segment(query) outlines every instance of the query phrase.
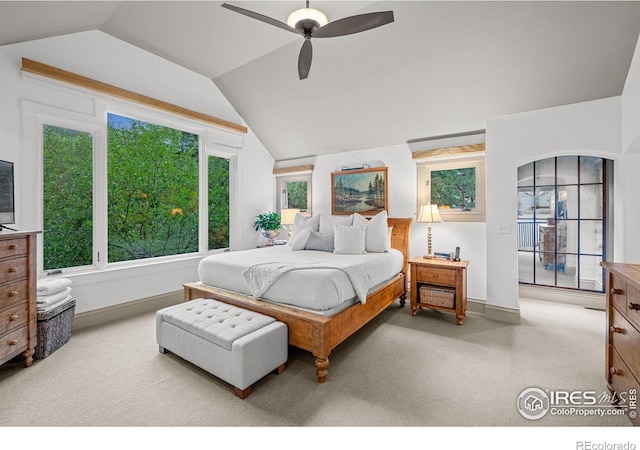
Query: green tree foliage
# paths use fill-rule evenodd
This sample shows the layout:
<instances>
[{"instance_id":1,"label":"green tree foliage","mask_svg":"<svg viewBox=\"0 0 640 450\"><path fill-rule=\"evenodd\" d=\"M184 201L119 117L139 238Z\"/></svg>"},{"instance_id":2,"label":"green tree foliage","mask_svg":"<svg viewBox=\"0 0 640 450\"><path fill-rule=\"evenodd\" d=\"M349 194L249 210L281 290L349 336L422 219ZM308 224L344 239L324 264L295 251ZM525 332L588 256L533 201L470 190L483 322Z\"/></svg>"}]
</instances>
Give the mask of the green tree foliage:
<instances>
[{"instance_id":1,"label":"green tree foliage","mask_svg":"<svg viewBox=\"0 0 640 450\"><path fill-rule=\"evenodd\" d=\"M287 182L287 204L289 208L295 208L303 210L307 210L307 181L297 181L293 182Z\"/></svg>"},{"instance_id":2,"label":"green tree foliage","mask_svg":"<svg viewBox=\"0 0 640 450\"><path fill-rule=\"evenodd\" d=\"M46 125L43 128L43 213L43 270L89 265L93 263L93 187L92 182L93 160L93 139L90 133Z\"/></svg>"},{"instance_id":3,"label":"green tree foliage","mask_svg":"<svg viewBox=\"0 0 640 450\"><path fill-rule=\"evenodd\" d=\"M127 125L115 125L110 122L108 129L108 240L109 263L161 256L198 252L198 136L166 127L136 120L130 120Z\"/></svg>"},{"instance_id":4,"label":"green tree foliage","mask_svg":"<svg viewBox=\"0 0 640 450\"><path fill-rule=\"evenodd\" d=\"M440 170L431 172L431 203L467 211L472 210L476 205L476 195L475 188L476 184L474 168L464 168L462 169Z\"/></svg>"},{"instance_id":5,"label":"green tree foliage","mask_svg":"<svg viewBox=\"0 0 640 450\"><path fill-rule=\"evenodd\" d=\"M229 248L229 160L213 156L208 157L208 177L209 183L208 190L209 212L209 224L208 235L209 249Z\"/></svg>"}]
</instances>

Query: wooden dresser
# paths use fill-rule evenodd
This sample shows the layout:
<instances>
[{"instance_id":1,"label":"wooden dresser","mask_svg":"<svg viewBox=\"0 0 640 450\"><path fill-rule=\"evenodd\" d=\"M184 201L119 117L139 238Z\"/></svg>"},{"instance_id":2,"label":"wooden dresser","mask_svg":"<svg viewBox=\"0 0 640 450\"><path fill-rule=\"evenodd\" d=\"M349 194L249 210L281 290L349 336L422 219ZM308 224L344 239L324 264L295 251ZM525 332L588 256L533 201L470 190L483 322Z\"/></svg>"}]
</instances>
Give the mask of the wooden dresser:
<instances>
[{"instance_id":1,"label":"wooden dresser","mask_svg":"<svg viewBox=\"0 0 640 450\"><path fill-rule=\"evenodd\" d=\"M36 280L37 276L36 255L36 232L22 232L0 231L0 365L20 354L24 356L26 366L31 366L37 341L37 305Z\"/></svg>"},{"instance_id":2,"label":"wooden dresser","mask_svg":"<svg viewBox=\"0 0 640 450\"><path fill-rule=\"evenodd\" d=\"M635 426L640 425L640 420L637 416L638 408L637 398L640 388L640 265L605 262L601 262L606 271L607 315L606 361L605 374L609 389L614 395L614 402L625 408L629 408L628 415Z\"/></svg>"}]
</instances>

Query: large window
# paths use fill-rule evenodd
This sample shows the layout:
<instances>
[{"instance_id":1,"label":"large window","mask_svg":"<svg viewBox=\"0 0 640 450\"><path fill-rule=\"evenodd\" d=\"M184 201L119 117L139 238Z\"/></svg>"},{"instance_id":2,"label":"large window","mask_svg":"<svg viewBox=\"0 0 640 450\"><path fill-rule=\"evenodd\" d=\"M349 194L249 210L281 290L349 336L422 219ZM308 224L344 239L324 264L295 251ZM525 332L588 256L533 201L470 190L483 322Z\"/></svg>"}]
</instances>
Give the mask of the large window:
<instances>
[{"instance_id":1,"label":"large window","mask_svg":"<svg viewBox=\"0 0 640 450\"><path fill-rule=\"evenodd\" d=\"M278 209L291 208L298 209L304 213L311 214L311 173L307 174L302 174L282 176L277 176L278 202Z\"/></svg>"},{"instance_id":2,"label":"large window","mask_svg":"<svg viewBox=\"0 0 640 450\"><path fill-rule=\"evenodd\" d=\"M228 248L230 244L230 157L223 157L201 148L203 133L194 133L108 112L104 135L46 124L42 127L43 176L43 270L79 268L90 266L104 267L109 264L196 253ZM104 143L96 145L96 136L103 136Z\"/></svg>"},{"instance_id":3,"label":"large window","mask_svg":"<svg viewBox=\"0 0 640 450\"><path fill-rule=\"evenodd\" d=\"M93 265L93 166L94 138L92 133L49 125L43 126L43 266L44 270L85 266Z\"/></svg>"},{"instance_id":4,"label":"large window","mask_svg":"<svg viewBox=\"0 0 640 450\"><path fill-rule=\"evenodd\" d=\"M107 148L108 186L108 262L128 261L154 257L198 252L198 194L199 166L198 162L199 144L197 135L174 129L108 113L108 143Z\"/></svg>"},{"instance_id":5,"label":"large window","mask_svg":"<svg viewBox=\"0 0 640 450\"><path fill-rule=\"evenodd\" d=\"M599 263L607 257L608 215L606 200L611 179L612 166L610 161L601 158L585 156L563 156L536 161L518 168L518 222L517 237L519 257L519 279L521 283L560 287L602 292L604 288L603 271Z\"/></svg>"}]
</instances>

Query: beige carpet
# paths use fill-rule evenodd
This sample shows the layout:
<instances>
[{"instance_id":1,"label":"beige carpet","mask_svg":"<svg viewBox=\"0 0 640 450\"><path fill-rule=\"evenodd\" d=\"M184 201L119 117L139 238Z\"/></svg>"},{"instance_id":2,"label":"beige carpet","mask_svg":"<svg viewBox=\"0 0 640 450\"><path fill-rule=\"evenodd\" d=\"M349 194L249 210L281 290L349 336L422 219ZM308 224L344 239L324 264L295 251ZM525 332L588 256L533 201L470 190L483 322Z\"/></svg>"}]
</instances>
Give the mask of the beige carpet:
<instances>
[{"instance_id":1,"label":"beige carpet","mask_svg":"<svg viewBox=\"0 0 640 450\"><path fill-rule=\"evenodd\" d=\"M113 426L302 427L410 427L479 426L483 427L630 426L628 417L547 416L535 422L523 418L516 409L516 400L524 388L607 391L604 375L604 346L605 312L540 301L523 301L521 307L522 325L511 325L486 319L482 315L468 314L462 326L455 326L455 316L424 309L412 318L408 305L402 308L395 303L331 354L328 381L322 385L315 382L315 369L311 354L291 348L287 369L280 375L272 374L254 385L253 393L244 401L234 396L232 387L172 354L159 354L155 340L155 315L148 313L74 333L68 344L26 370L17 361L0 366L0 424L7 427L22 426Z\"/></svg>"}]
</instances>

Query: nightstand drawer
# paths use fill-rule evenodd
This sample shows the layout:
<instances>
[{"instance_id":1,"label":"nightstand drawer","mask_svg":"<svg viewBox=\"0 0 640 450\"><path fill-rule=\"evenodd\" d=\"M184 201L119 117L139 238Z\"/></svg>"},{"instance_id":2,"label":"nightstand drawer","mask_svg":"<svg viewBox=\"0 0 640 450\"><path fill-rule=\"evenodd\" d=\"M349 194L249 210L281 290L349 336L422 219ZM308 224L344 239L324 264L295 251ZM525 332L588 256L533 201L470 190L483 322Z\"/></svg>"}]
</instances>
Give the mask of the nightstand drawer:
<instances>
[{"instance_id":1,"label":"nightstand drawer","mask_svg":"<svg viewBox=\"0 0 640 450\"><path fill-rule=\"evenodd\" d=\"M7 310L0 312L0 334L3 334L13 329L18 327L23 326L27 323L28 315L28 305L26 302Z\"/></svg>"},{"instance_id":2,"label":"nightstand drawer","mask_svg":"<svg viewBox=\"0 0 640 450\"><path fill-rule=\"evenodd\" d=\"M22 328L0 337L0 359L3 359L8 356L13 354L17 354L26 349L28 333L26 325Z\"/></svg>"},{"instance_id":3,"label":"nightstand drawer","mask_svg":"<svg viewBox=\"0 0 640 450\"><path fill-rule=\"evenodd\" d=\"M0 258L8 257L12 256L23 255L27 253L27 238L16 238L14 239L8 239L0 241Z\"/></svg>"},{"instance_id":4,"label":"nightstand drawer","mask_svg":"<svg viewBox=\"0 0 640 450\"><path fill-rule=\"evenodd\" d=\"M640 376L640 352L637 345L640 341L640 332L633 327L628 320L615 309L611 311L613 327L610 330L611 336L610 341L619 354L636 377Z\"/></svg>"},{"instance_id":5,"label":"nightstand drawer","mask_svg":"<svg viewBox=\"0 0 640 450\"><path fill-rule=\"evenodd\" d=\"M444 286L456 286L456 270L434 267L417 266L417 282L419 283L432 284Z\"/></svg>"}]
</instances>

